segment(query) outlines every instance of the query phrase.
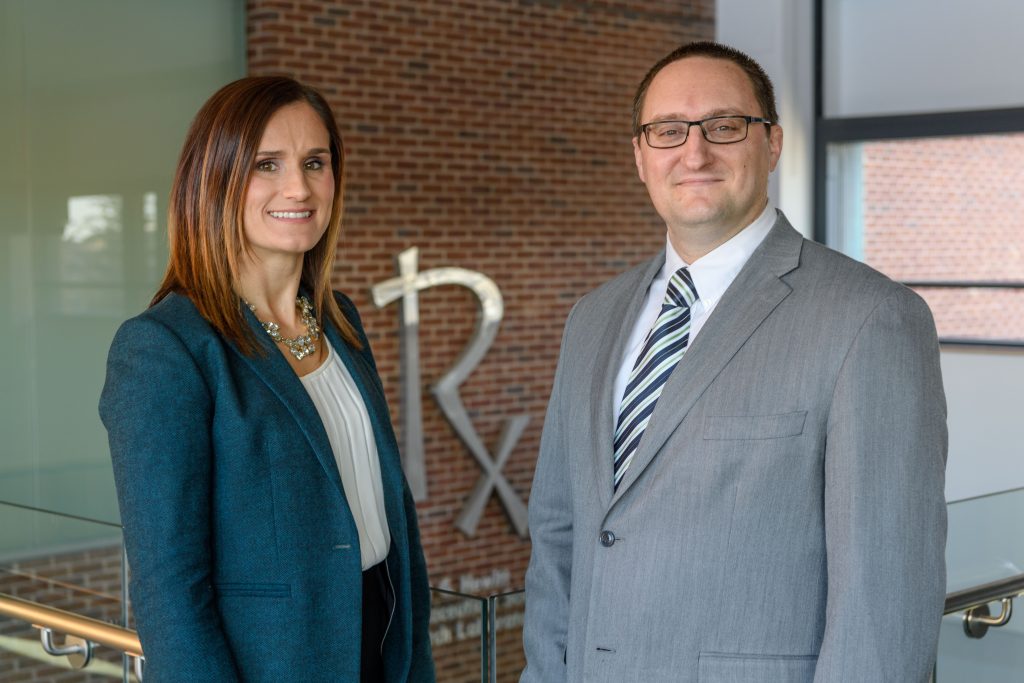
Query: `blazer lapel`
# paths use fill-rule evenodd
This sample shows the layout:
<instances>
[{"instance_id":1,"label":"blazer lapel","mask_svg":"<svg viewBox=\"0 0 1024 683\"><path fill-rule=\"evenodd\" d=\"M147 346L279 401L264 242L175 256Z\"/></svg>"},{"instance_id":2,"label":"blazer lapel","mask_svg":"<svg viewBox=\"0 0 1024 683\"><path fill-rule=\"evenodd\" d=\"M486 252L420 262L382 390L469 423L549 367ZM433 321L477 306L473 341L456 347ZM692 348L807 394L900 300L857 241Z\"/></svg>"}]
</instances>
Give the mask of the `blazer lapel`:
<instances>
[{"instance_id":1,"label":"blazer lapel","mask_svg":"<svg viewBox=\"0 0 1024 683\"><path fill-rule=\"evenodd\" d=\"M393 493L403 491L403 477L398 446L391 425L386 400L376 372L359 351L354 350L345 341L329 320L324 320L324 330L334 351L343 363L358 388L372 426L380 467L387 519L393 535L397 535L401 529L395 525L403 518L403 500Z\"/></svg>"},{"instance_id":2,"label":"blazer lapel","mask_svg":"<svg viewBox=\"0 0 1024 683\"><path fill-rule=\"evenodd\" d=\"M598 397L596 401L591 401L590 428L586 432L592 440L590 452L596 453L598 486L602 502L606 508L611 502L613 494L613 474L615 417L618 407L614 405L615 399L614 393L615 381L621 365L621 359L651 282L664 264L664 251L658 256L650 260L645 267L637 268L616 292L616 298L609 308L609 321L620 321L617 327L613 324L609 326L606 337L607 343L601 345L593 360L594 376L593 396Z\"/></svg>"},{"instance_id":3,"label":"blazer lapel","mask_svg":"<svg viewBox=\"0 0 1024 683\"><path fill-rule=\"evenodd\" d=\"M336 486L340 494L344 497L343 489L337 464L321 419L314 404L297 376L276 346L269 338L253 313L245 310L246 318L254 332L259 346L264 355L252 357L239 353L242 358L280 400L303 432L326 475Z\"/></svg>"},{"instance_id":4,"label":"blazer lapel","mask_svg":"<svg viewBox=\"0 0 1024 683\"><path fill-rule=\"evenodd\" d=\"M622 497L658 453L701 395L762 322L790 292L791 288L779 278L798 266L803 238L780 213L775 225L727 290L695 340L667 382L632 462L613 497L612 504Z\"/></svg>"}]
</instances>

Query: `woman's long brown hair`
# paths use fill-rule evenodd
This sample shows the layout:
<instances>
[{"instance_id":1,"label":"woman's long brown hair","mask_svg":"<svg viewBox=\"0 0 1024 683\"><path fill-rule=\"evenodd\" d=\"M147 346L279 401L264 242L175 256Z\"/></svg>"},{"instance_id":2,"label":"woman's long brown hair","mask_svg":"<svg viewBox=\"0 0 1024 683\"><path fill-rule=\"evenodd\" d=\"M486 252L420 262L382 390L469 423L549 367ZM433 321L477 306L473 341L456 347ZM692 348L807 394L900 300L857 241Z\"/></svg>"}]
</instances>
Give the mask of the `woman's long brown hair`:
<instances>
[{"instance_id":1,"label":"woman's long brown hair","mask_svg":"<svg viewBox=\"0 0 1024 683\"><path fill-rule=\"evenodd\" d=\"M239 257L248 247L244 232L244 210L246 193L254 166L257 149L270 117L285 105L305 101L316 111L328 132L335 191L328 227L318 243L304 255L300 286L310 292L320 325L327 317L351 346L362 348L352 324L346 319L333 296L330 283L342 212L344 155L343 142L331 109L319 91L286 77L249 77L232 82L215 93L200 109L190 127L184 143L171 190L168 223L170 258L166 274L150 305L155 305L173 291L189 298L213 328L247 355L257 354L256 338L246 321L235 286L239 279Z\"/></svg>"}]
</instances>

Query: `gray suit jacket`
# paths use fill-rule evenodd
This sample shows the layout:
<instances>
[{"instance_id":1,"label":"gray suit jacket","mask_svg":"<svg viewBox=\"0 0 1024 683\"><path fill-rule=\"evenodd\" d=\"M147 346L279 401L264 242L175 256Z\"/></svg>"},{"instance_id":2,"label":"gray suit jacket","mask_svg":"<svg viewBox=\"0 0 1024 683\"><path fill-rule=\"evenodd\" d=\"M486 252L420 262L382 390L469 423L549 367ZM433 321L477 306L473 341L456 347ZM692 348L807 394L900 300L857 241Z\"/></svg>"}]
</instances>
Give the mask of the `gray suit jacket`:
<instances>
[{"instance_id":1,"label":"gray suit jacket","mask_svg":"<svg viewBox=\"0 0 1024 683\"><path fill-rule=\"evenodd\" d=\"M857 681L926 682L934 661L944 595L946 415L934 322L921 298L866 266L802 238L780 213L775 226L736 278L667 383L638 450L616 493L612 486L613 383L626 342L647 288L663 263L663 255L624 274L582 298L568 316L530 500L533 551L526 580L527 601L524 637L528 663L522 681L782 683Z\"/></svg>"}]
</instances>

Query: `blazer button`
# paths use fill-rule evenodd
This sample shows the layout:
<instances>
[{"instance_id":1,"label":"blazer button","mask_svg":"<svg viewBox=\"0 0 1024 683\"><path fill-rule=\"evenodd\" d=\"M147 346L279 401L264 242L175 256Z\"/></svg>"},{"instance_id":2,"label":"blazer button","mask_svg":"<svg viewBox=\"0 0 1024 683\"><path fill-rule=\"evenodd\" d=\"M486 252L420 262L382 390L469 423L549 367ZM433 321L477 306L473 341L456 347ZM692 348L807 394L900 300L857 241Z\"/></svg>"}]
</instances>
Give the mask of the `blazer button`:
<instances>
[{"instance_id":1,"label":"blazer button","mask_svg":"<svg viewBox=\"0 0 1024 683\"><path fill-rule=\"evenodd\" d=\"M608 530L603 530L600 534L599 539L602 546L607 547L611 547L615 543L616 539L615 534Z\"/></svg>"}]
</instances>

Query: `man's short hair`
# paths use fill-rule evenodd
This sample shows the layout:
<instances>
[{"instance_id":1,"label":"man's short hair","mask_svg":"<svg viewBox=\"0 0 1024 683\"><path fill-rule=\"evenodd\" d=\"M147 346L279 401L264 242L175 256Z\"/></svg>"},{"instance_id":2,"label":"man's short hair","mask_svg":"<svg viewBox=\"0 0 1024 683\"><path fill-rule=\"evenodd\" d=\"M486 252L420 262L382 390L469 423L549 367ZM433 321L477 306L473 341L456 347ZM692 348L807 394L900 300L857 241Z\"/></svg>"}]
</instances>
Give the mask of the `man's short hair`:
<instances>
[{"instance_id":1,"label":"man's short hair","mask_svg":"<svg viewBox=\"0 0 1024 683\"><path fill-rule=\"evenodd\" d=\"M746 73L750 80L756 97L762 110L761 115L773 124L779 123L773 86L769 77L762 67L750 56L734 48L712 41L696 41L680 46L657 62L647 73L637 88L633 103L633 136L638 137L641 132L641 112L646 94L651 82L662 69L670 64L685 58L697 56L725 60L737 65Z\"/></svg>"}]
</instances>

